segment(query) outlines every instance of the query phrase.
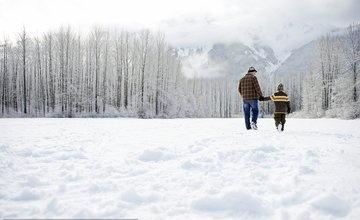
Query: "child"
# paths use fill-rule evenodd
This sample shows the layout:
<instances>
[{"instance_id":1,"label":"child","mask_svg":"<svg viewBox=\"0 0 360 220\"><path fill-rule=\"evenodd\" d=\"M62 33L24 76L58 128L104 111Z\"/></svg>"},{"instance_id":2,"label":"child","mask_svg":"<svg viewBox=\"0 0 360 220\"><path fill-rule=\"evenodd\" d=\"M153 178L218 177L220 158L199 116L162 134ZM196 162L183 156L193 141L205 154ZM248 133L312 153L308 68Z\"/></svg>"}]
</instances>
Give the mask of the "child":
<instances>
[{"instance_id":1,"label":"child","mask_svg":"<svg viewBox=\"0 0 360 220\"><path fill-rule=\"evenodd\" d=\"M284 129L284 125L286 121L285 119L286 115L286 113L290 113L291 108L290 107L290 103L287 95L284 91L284 85L280 83L277 88L278 91L276 92L272 95L268 97L260 97L259 100L262 101L266 101L270 100L274 101L275 105L275 109L274 116L275 121L276 129L279 130L279 124L281 124L281 131L285 130Z\"/></svg>"}]
</instances>

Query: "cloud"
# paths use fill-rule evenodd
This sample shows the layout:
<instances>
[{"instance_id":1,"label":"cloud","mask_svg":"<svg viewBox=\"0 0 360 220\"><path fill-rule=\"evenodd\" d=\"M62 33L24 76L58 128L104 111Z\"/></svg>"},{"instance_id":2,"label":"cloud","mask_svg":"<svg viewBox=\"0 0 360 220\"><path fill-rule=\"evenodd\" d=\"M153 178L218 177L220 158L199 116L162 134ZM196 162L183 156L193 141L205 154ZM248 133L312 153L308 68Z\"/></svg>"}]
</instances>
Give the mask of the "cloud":
<instances>
[{"instance_id":1,"label":"cloud","mask_svg":"<svg viewBox=\"0 0 360 220\"><path fill-rule=\"evenodd\" d=\"M194 77L199 78L212 78L226 75L226 72L229 68L228 63L224 62L214 64L214 63L208 61L209 58L206 53L202 52L198 52L200 53L194 53L183 59L182 64L182 71L186 77L190 78Z\"/></svg>"},{"instance_id":2,"label":"cloud","mask_svg":"<svg viewBox=\"0 0 360 220\"><path fill-rule=\"evenodd\" d=\"M24 25L33 36L65 24L69 24L79 30L86 30L94 24L104 24L112 26L120 26L128 28L148 28L165 32L168 40L176 46L208 45L217 42L226 42L239 41L248 42L260 40L275 48L276 52L281 55L334 28L341 28L355 21L360 21L360 2L356 0L307 0L299 1L277 0L182 0L125 0L121 1L115 0L0 0L0 32L11 37L16 35Z\"/></svg>"},{"instance_id":3,"label":"cloud","mask_svg":"<svg viewBox=\"0 0 360 220\"><path fill-rule=\"evenodd\" d=\"M242 0L244 1L225 1L224 5L228 8L225 12L214 15L203 13L192 15L188 15L186 18L180 17L173 18L167 22L164 22L162 28L173 42L177 45L187 45L206 44L220 42L226 42L241 41L247 43L251 43L255 41L260 41L273 47L279 56L285 56L289 51L296 48L333 29L342 28L355 21L360 21L360 13L356 13L355 9L360 7L360 2L354 0L340 1L336 0L304 1L288 1L284 0L262 1L257 0L253 1Z\"/></svg>"}]
</instances>

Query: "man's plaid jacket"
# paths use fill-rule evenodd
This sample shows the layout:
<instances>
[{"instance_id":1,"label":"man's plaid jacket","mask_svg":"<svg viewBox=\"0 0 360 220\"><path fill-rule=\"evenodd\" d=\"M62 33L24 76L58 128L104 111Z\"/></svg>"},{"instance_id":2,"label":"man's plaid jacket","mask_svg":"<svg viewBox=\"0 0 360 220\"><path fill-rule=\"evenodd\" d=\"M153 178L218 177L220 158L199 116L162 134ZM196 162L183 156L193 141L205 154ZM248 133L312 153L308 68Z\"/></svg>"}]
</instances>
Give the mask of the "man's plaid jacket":
<instances>
[{"instance_id":1,"label":"man's plaid jacket","mask_svg":"<svg viewBox=\"0 0 360 220\"><path fill-rule=\"evenodd\" d=\"M248 100L257 99L262 96L262 93L257 79L256 76L250 73L248 73L239 81L239 85L238 90L244 100Z\"/></svg>"}]
</instances>

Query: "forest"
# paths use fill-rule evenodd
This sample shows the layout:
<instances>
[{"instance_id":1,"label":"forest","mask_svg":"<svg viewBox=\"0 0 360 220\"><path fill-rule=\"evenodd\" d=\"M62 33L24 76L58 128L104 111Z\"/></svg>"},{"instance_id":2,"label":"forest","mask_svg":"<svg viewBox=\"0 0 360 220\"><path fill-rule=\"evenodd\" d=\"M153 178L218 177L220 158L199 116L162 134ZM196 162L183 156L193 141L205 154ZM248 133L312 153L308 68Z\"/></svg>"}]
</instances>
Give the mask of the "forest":
<instances>
[{"instance_id":1,"label":"forest","mask_svg":"<svg viewBox=\"0 0 360 220\"><path fill-rule=\"evenodd\" d=\"M24 28L15 43L9 40L2 41L0 45L0 85L1 117L127 117L150 118L203 117L237 117L242 114L242 104L237 89L238 79L222 77L209 78L185 77L182 71L182 59L177 49L167 43L164 34L147 30L132 32L124 30L95 27L86 34L76 33L69 27L61 27L56 31L47 33L40 37L30 37ZM311 66L307 71L289 75L279 75L268 73L259 74L259 80L265 94L271 94L278 83L282 81L290 97L292 111L302 117L327 117L356 118L360 117L359 83L360 37L360 24L354 23L341 33L329 34L318 39ZM273 106L269 103L260 103L262 116L271 114Z\"/></svg>"},{"instance_id":2,"label":"forest","mask_svg":"<svg viewBox=\"0 0 360 220\"><path fill-rule=\"evenodd\" d=\"M289 92L292 108L294 111L298 111L300 116L317 117L334 117L350 119L360 117L360 102L359 97L360 93L359 88L360 83L359 78L360 54L360 23L355 23L350 25L343 31L339 33L330 33L317 39L314 54L314 58L308 70L304 72L299 72L293 75L273 76L273 82L284 82Z\"/></svg>"},{"instance_id":3,"label":"forest","mask_svg":"<svg viewBox=\"0 0 360 220\"><path fill-rule=\"evenodd\" d=\"M176 49L167 44L162 33L153 33L147 30L132 32L121 30L111 30L95 27L86 37L72 31L70 27L64 27L55 32L47 33L41 38L29 38L25 30L20 34L16 46L6 41L1 46L1 116L43 117L114 117L118 116L146 118L157 117L169 118L174 117L232 117L233 113L240 111L237 93L231 93L231 80L201 79L188 79L183 76L181 69L181 62Z\"/></svg>"}]
</instances>

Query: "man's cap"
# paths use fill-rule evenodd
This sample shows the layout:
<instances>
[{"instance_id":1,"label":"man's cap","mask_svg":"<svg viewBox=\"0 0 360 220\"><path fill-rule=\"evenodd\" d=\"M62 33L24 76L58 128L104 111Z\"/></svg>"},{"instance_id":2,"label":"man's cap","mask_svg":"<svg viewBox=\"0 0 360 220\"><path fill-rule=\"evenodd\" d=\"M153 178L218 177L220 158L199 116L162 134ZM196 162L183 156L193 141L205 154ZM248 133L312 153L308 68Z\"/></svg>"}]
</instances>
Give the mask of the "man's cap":
<instances>
[{"instance_id":1,"label":"man's cap","mask_svg":"<svg viewBox=\"0 0 360 220\"><path fill-rule=\"evenodd\" d=\"M248 73L253 72L257 72L257 71L254 67L250 67L248 71Z\"/></svg>"}]
</instances>

